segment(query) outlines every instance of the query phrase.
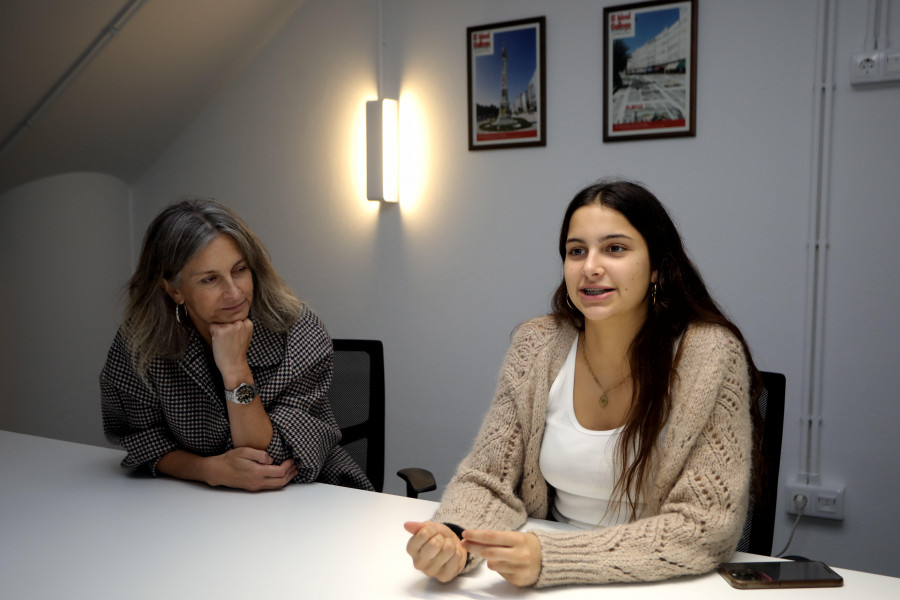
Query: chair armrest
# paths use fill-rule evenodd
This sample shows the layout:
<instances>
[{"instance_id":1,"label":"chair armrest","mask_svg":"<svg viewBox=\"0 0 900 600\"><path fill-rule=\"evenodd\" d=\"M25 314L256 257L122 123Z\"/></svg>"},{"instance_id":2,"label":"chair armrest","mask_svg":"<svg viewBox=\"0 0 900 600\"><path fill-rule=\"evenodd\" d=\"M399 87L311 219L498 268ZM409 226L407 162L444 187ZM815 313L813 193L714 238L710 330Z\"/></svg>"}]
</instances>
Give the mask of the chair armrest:
<instances>
[{"instance_id":1,"label":"chair armrest","mask_svg":"<svg viewBox=\"0 0 900 600\"><path fill-rule=\"evenodd\" d=\"M435 490L436 484L433 474L429 470L418 468L404 468L397 472L397 475L403 479L406 483L406 496L412 498L417 498L418 494Z\"/></svg>"}]
</instances>

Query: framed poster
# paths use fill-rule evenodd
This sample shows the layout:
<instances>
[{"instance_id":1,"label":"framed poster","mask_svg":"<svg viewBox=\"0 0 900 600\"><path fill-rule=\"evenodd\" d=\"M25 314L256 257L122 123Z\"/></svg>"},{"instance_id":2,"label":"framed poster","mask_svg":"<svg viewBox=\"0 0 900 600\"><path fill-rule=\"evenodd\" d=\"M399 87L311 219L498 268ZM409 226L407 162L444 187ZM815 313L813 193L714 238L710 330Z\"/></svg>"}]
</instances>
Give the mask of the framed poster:
<instances>
[{"instance_id":1,"label":"framed poster","mask_svg":"<svg viewBox=\"0 0 900 600\"><path fill-rule=\"evenodd\" d=\"M469 150L495 149L546 145L545 44L545 17L528 19L471 27L467 28L468 88L468 116Z\"/></svg>"},{"instance_id":2,"label":"framed poster","mask_svg":"<svg viewBox=\"0 0 900 600\"><path fill-rule=\"evenodd\" d=\"M604 8L604 51L603 78L604 142L696 135L696 64L697 42L697 0L671 1L656 0Z\"/></svg>"}]
</instances>

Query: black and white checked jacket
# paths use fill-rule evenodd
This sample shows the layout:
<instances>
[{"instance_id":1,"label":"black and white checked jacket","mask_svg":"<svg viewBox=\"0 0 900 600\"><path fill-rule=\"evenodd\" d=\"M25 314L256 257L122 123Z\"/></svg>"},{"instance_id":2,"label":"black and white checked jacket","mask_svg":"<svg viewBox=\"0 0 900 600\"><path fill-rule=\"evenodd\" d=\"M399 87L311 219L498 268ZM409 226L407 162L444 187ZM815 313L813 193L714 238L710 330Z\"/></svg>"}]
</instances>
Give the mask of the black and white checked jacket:
<instances>
[{"instance_id":1,"label":"black and white checked jacket","mask_svg":"<svg viewBox=\"0 0 900 600\"><path fill-rule=\"evenodd\" d=\"M219 455L233 447L221 378L204 341L193 328L189 345L183 357L176 359L154 359L149 370L149 388L133 368L133 360L122 331L117 333L100 376L102 416L106 439L128 451L121 465L128 469L148 468L155 476L157 463L162 456L176 449L182 449L201 456ZM373 489L362 470L339 445L340 433L327 397L333 369L331 340L320 318L306 307L287 334L274 333L255 323L247 358L262 401L273 425L273 438L266 451L278 464L292 457L298 470L294 483L317 481L369 490Z\"/></svg>"}]
</instances>

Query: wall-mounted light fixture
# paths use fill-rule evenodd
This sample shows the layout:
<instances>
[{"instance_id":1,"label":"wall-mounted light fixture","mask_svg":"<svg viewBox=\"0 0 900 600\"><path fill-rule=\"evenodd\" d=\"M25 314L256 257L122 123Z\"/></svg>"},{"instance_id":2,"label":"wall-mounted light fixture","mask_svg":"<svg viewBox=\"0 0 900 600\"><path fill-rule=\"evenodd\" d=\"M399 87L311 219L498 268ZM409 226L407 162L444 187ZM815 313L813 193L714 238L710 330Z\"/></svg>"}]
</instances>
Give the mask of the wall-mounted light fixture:
<instances>
[{"instance_id":1,"label":"wall-mounted light fixture","mask_svg":"<svg viewBox=\"0 0 900 600\"><path fill-rule=\"evenodd\" d=\"M366 102L367 168L367 199L394 202L398 202L399 174L399 138L398 101L389 98Z\"/></svg>"}]
</instances>

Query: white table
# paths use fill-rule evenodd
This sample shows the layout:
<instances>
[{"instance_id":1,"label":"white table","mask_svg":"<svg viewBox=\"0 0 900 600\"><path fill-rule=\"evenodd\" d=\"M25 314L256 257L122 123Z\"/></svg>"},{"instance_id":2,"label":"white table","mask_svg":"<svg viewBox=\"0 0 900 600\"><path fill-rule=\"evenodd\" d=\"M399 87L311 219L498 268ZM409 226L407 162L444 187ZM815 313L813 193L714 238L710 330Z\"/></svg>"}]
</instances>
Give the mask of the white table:
<instances>
[{"instance_id":1,"label":"white table","mask_svg":"<svg viewBox=\"0 0 900 600\"><path fill-rule=\"evenodd\" d=\"M63 598L315 599L424 598L660 598L747 598L759 594L770 600L786 598L900 598L900 579L837 569L845 579L844 588L758 592L733 590L717 573L663 583L565 587L540 590L515 588L484 567L445 586L416 573L404 550L407 539L403 521L429 519L437 503L320 484L291 485L277 492L251 493L168 479L129 475L118 467L124 452L0 431L0 597L4 600ZM554 527L553 523L537 522L533 526Z\"/></svg>"}]
</instances>

